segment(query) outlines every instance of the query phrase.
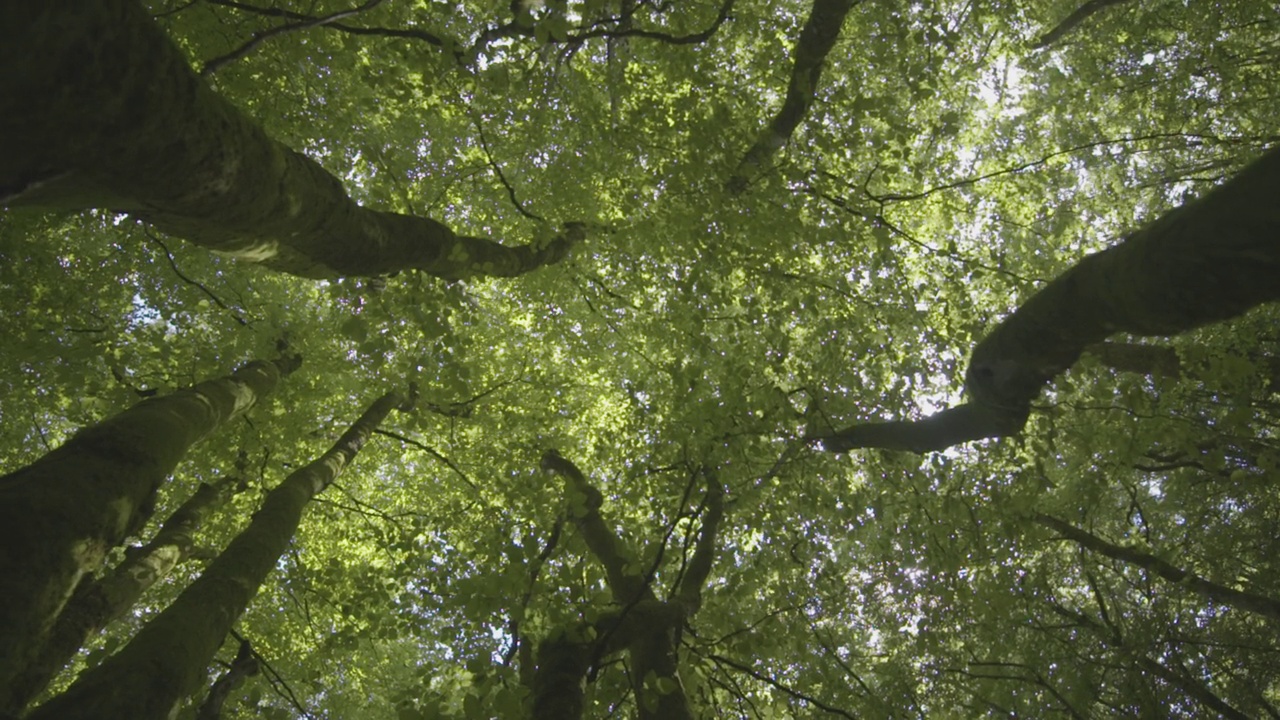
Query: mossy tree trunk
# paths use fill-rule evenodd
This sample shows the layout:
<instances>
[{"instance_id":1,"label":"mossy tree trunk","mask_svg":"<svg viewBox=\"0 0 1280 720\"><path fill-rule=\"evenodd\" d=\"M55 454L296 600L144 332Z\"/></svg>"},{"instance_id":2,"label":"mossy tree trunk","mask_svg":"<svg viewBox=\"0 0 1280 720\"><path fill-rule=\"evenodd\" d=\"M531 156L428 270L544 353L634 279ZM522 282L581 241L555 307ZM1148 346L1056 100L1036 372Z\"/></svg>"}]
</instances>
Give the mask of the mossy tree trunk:
<instances>
[{"instance_id":1,"label":"mossy tree trunk","mask_svg":"<svg viewBox=\"0 0 1280 720\"><path fill-rule=\"evenodd\" d=\"M146 591L189 557L194 547L194 535L208 514L226 501L244 480L236 477L226 477L214 484L203 483L164 523L150 542L140 548L130 548L122 562L101 578L79 585L57 619L36 657L15 678L10 695L13 710L20 710L38 696L67 664L88 639L125 614Z\"/></svg>"}]
</instances>

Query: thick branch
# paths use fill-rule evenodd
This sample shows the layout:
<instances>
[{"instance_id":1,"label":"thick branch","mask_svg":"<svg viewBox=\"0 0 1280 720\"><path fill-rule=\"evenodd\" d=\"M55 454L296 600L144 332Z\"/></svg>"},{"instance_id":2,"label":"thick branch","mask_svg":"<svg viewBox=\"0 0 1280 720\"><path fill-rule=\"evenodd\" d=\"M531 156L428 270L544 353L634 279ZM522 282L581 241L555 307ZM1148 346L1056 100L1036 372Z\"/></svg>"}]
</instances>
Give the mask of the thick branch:
<instances>
[{"instance_id":1,"label":"thick branch","mask_svg":"<svg viewBox=\"0 0 1280 720\"><path fill-rule=\"evenodd\" d=\"M998 412L974 403L966 403L915 421L870 422L852 425L830 436L820 438L824 449L831 452L846 452L853 449L874 448L922 453L942 450L963 443L982 439L1003 437L1017 433L1026 421L1026 414L1016 415Z\"/></svg>"},{"instance_id":2,"label":"thick branch","mask_svg":"<svg viewBox=\"0 0 1280 720\"><path fill-rule=\"evenodd\" d=\"M259 126L211 90L189 67L183 54L134 0L81 0L56 7L45 3L7 3L0 15L0 204L69 209L104 208L133 213L165 232L209 249L303 277L374 276L415 268L449 280L477 275L514 276L562 259L573 244L585 238L585 227L572 223L557 235L510 248L490 239L459 235L437 220L363 208L348 196L340 181L313 160L269 138ZM36 66L26 59L43 58Z\"/></svg>"},{"instance_id":3,"label":"thick branch","mask_svg":"<svg viewBox=\"0 0 1280 720\"><path fill-rule=\"evenodd\" d=\"M1144 336L1171 335L1237 316L1259 304L1280 299L1280 184L1280 148L1275 148L1200 199L1171 210L1117 245L1086 257L1031 297L982 340L973 352L965 386L977 400L998 408L1022 408L1028 406L1048 381L1074 363L1086 347L1120 331Z\"/></svg>"},{"instance_id":4,"label":"thick branch","mask_svg":"<svg viewBox=\"0 0 1280 720\"><path fill-rule=\"evenodd\" d=\"M766 164L773 155L787 143L810 107L817 90L826 58L837 40L846 16L860 0L815 0L813 6L794 49L794 64L785 100L781 108L742 159L727 185L730 191L737 193L745 190L751 174L758 168Z\"/></svg>"},{"instance_id":5,"label":"thick branch","mask_svg":"<svg viewBox=\"0 0 1280 720\"><path fill-rule=\"evenodd\" d=\"M1036 514L1034 518L1037 522L1056 531L1065 537L1088 549L1107 557L1139 566L1152 572L1167 581L1181 585L1214 602L1280 620L1280 601L1269 597L1238 590L1212 582L1146 552L1110 543L1095 535L1049 515Z\"/></svg>"},{"instance_id":6,"label":"thick branch","mask_svg":"<svg viewBox=\"0 0 1280 720\"><path fill-rule=\"evenodd\" d=\"M969 440L1012 435L1020 431L1042 387L1073 364L1088 347L1119 331L1148 337L1172 335L1240 315L1259 304L1280 300L1280 148L1274 148L1203 197L1170 211L1106 250L1087 256L1032 296L999 324L974 349L965 380L970 402L913 423L878 423L853 426L839 432L823 446L837 452L860 447L933 451Z\"/></svg>"}]
</instances>

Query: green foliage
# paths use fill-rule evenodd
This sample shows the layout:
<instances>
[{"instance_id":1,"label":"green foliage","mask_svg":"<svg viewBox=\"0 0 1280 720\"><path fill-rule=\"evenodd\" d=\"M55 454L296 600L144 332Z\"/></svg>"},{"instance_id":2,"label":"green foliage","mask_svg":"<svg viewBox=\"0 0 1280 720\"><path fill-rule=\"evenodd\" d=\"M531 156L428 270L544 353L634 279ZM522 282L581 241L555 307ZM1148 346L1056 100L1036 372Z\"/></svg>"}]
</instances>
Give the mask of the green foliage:
<instances>
[{"instance_id":1,"label":"green foliage","mask_svg":"<svg viewBox=\"0 0 1280 720\"><path fill-rule=\"evenodd\" d=\"M1185 372L1178 379L1125 374L1086 360L1044 396L1022 438L921 456L871 451L838 458L804 446L801 437L862 419L914 418L957 401L965 355L990 324L1079 257L1210 185L1274 141L1280 21L1267 2L1120 4L1043 51L1029 45L1074 8L1059 2L862 4L851 13L809 113L776 165L735 198L722 185L785 93L791 48L809 5L743 1L706 42L675 45L646 37L573 39L619 11L614 2L548 3L523 31L477 45L485 30L512 21L507 3L388 2L330 25L276 34L210 79L276 137L325 164L363 204L441 218L464 233L511 238L540 230L512 201L552 223L582 218L609 228L563 263L520 278L447 284L416 275L327 283L278 276L212 256L104 211L66 218L0 214L0 448L0 469L13 469L148 391L164 392L272 352L282 336L306 361L270 405L193 453L160 498L157 518L248 452L250 486L209 522L200 543L218 549L248 520L266 489L323 450L371 398L415 380L425 399L417 415L394 417L343 478L313 503L291 550L238 629L271 667L228 703L226 717L521 718L530 706L514 632L529 644L612 610L603 575L574 527L542 558L556 521L582 501L536 468L547 447L573 458L603 493L605 517L639 549L633 564L665 598L691 556L700 524L686 490L700 467L717 468L729 491L716 562L681 649L681 682L699 716L810 717L822 703L857 717L1203 717L1191 680L1251 717L1280 704L1275 621L1216 604L1134 567L1087 552L1030 521L1040 511L1233 587L1280 598L1278 471L1275 308L1174 341ZM198 65L287 20L221 4L152 1L151 10ZM587 717L622 716L676 687L656 676L637 701L622 661L608 657L586 688ZM639 3L634 26L675 36L703 31L715 18L712 3ZM198 562L181 568L80 662L94 664L200 571ZM352 33L342 27L407 29L444 39ZM350 4L280 4L318 18Z\"/></svg>"}]
</instances>

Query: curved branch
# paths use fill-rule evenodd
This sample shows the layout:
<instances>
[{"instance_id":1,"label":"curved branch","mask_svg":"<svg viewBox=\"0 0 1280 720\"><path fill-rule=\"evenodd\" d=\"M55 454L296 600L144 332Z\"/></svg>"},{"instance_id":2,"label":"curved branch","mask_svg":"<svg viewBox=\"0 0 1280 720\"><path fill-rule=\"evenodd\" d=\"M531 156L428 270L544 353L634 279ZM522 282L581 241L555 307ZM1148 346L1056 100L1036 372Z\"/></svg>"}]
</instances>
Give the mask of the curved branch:
<instances>
[{"instance_id":1,"label":"curved branch","mask_svg":"<svg viewBox=\"0 0 1280 720\"><path fill-rule=\"evenodd\" d=\"M0 117L6 118L6 131L0 138L0 203L59 209L107 208L136 214L161 230L201 246L302 277L377 276L414 268L445 279L518 275L564 258L572 246L586 238L586 226L570 223L554 236L512 248L487 238L462 235L434 219L364 208L349 197L340 180L313 160L270 138L263 129L209 88L189 67L183 54L135 1L75 2L73 12L38 4L0 18L0 45L10 57L22 54L49 59L45 71L0 70ZM88 54L95 62L80 62Z\"/></svg>"},{"instance_id":2,"label":"curved branch","mask_svg":"<svg viewBox=\"0 0 1280 720\"><path fill-rule=\"evenodd\" d=\"M269 38L292 31L308 29L336 22L355 15L381 4L385 0L368 0L361 5L351 9L332 13L322 17L312 18L253 33L253 36L239 47L225 54L212 59L204 63L200 72L201 76L209 76L228 64L247 56Z\"/></svg>"},{"instance_id":3,"label":"curved branch","mask_svg":"<svg viewBox=\"0 0 1280 720\"><path fill-rule=\"evenodd\" d=\"M701 592L714 563L716 551L716 539L720 524L724 515L724 488L713 471L703 470L707 483L707 490L704 502L706 508L693 556L683 577L676 595L685 604L687 614L693 615L701 606Z\"/></svg>"},{"instance_id":4,"label":"curved branch","mask_svg":"<svg viewBox=\"0 0 1280 720\"><path fill-rule=\"evenodd\" d=\"M582 498L581 504L571 498L569 512L572 520L578 525L591 552L605 570L609 588L616 601L622 604L633 602L642 592L647 596L652 596L641 576L627 571L627 561L622 540L607 526L600 509L604 498L599 490L592 486L580 469L553 449L545 451L541 461L542 470L564 476L571 490Z\"/></svg>"},{"instance_id":5,"label":"curved branch","mask_svg":"<svg viewBox=\"0 0 1280 720\"><path fill-rule=\"evenodd\" d=\"M860 423L845 428L829 436L812 438L821 441L823 449L832 452L846 452L853 449L872 448L907 451L919 453L938 451L971 441L1009 436L1020 431L1029 412L1019 415L993 411L989 408L978 404L966 403L914 421L895 421Z\"/></svg>"},{"instance_id":6,"label":"curved branch","mask_svg":"<svg viewBox=\"0 0 1280 720\"><path fill-rule=\"evenodd\" d=\"M1076 362L1086 349L1118 331L1147 337L1172 335L1240 315L1258 305L1280 299L1280 156L1280 147L1273 148L1205 196L1171 210L1110 248L1087 256L1038 291L988 333L973 349L965 383L971 401L915 422L873 423L852 426L822 440L826 450L837 452L863 447L918 451L938 450L970 440L1013 435L1020 431L1041 388Z\"/></svg>"}]
</instances>

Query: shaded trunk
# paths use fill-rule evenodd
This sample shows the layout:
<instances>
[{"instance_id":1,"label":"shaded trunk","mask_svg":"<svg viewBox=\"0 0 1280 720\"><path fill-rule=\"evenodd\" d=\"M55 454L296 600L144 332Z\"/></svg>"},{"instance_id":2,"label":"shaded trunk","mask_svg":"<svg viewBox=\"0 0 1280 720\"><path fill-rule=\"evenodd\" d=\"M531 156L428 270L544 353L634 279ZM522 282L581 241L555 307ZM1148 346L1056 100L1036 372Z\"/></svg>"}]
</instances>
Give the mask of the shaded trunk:
<instances>
[{"instance_id":1,"label":"shaded trunk","mask_svg":"<svg viewBox=\"0 0 1280 720\"><path fill-rule=\"evenodd\" d=\"M230 630L288 546L308 502L331 483L352 460L388 412L404 403L400 395L390 394L379 399L352 425L328 452L291 475L270 492L248 526L171 605L153 619L119 652L81 675L67 691L34 710L29 720L96 720L102 718L167 719L178 702L201 687L208 666Z\"/></svg>"},{"instance_id":2,"label":"shaded trunk","mask_svg":"<svg viewBox=\"0 0 1280 720\"><path fill-rule=\"evenodd\" d=\"M248 679L259 673L259 663L248 640L243 640L235 657L225 673L214 682L206 698L197 711L196 720L218 720L222 715L222 710L228 697Z\"/></svg>"},{"instance_id":3,"label":"shaded trunk","mask_svg":"<svg viewBox=\"0 0 1280 720\"><path fill-rule=\"evenodd\" d=\"M459 235L436 220L362 208L348 196L339 180L314 161L269 138L259 126L209 88L190 68L186 58L135 0L62 0L0 5L0 204L67 209L105 208L133 213L161 230L201 246L303 277L376 276L416 268L448 279L479 275L514 276L558 260L586 233L575 223L530 245L509 248L489 239Z\"/></svg>"},{"instance_id":4,"label":"shaded trunk","mask_svg":"<svg viewBox=\"0 0 1280 720\"><path fill-rule=\"evenodd\" d=\"M204 382L168 396L149 399L101 423L81 430L63 445L28 466L0 479L0 599L0 701L0 711L13 708L14 677L38 654L53 623L84 575L97 570L109 550L140 529L149 516L155 493L191 445L227 421L245 412L276 385L281 375L297 367L295 362L273 363L256 360L225 378Z\"/></svg>"},{"instance_id":5,"label":"shaded trunk","mask_svg":"<svg viewBox=\"0 0 1280 720\"><path fill-rule=\"evenodd\" d=\"M148 544L128 552L125 560L101 579L81 584L57 619L37 657L19 673L12 686L11 700L15 711L22 709L44 690L89 638L126 613L146 591L189 557L194 545L194 534L210 511L226 500L238 479L228 477L213 485L202 483L196 492L172 514Z\"/></svg>"}]
</instances>

